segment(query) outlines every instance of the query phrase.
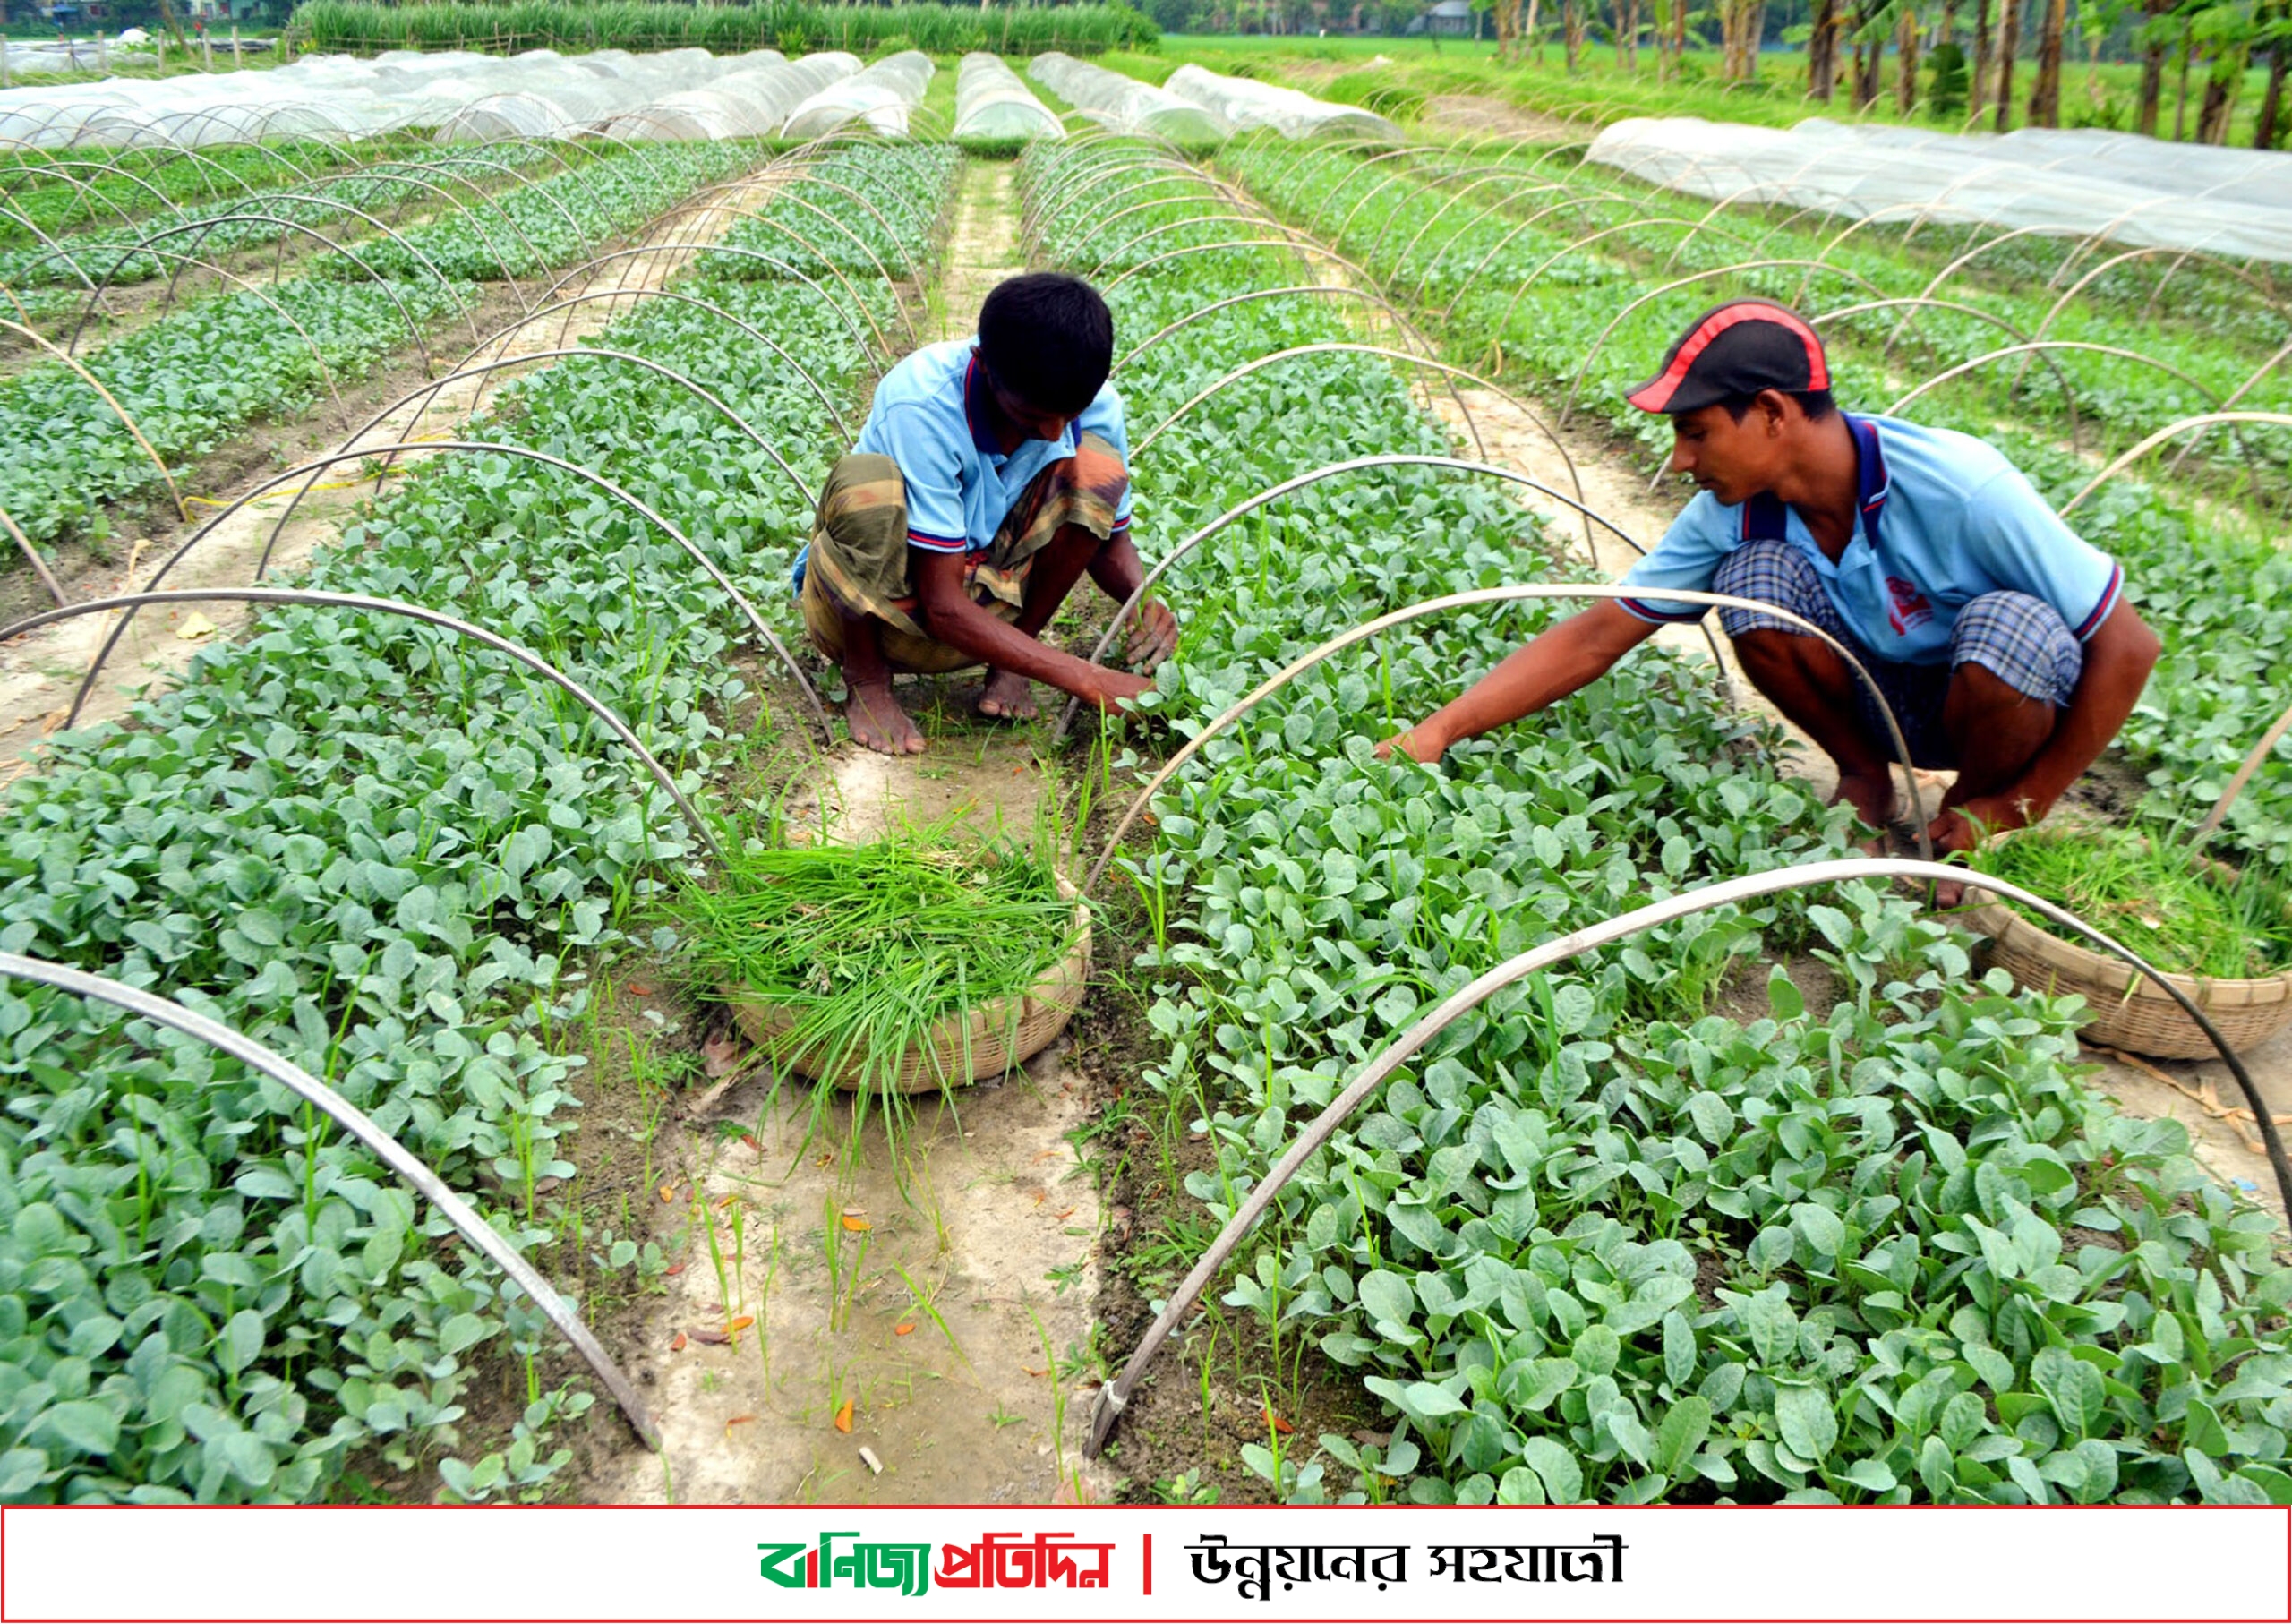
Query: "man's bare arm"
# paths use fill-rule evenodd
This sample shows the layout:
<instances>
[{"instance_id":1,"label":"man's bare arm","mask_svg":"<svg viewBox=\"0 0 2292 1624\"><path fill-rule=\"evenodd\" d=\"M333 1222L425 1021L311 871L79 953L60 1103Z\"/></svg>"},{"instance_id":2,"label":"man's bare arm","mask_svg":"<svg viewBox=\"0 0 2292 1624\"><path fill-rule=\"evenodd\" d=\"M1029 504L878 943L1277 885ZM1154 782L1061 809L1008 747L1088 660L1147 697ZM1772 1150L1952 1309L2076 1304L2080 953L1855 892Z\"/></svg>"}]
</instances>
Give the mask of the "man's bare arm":
<instances>
[{"instance_id":1,"label":"man's bare arm","mask_svg":"<svg viewBox=\"0 0 2292 1624\"><path fill-rule=\"evenodd\" d=\"M1132 666L1142 674L1150 674L1176 650L1179 630L1174 613L1157 599L1143 599L1129 622L1125 654ZM1128 601L1143 583L1145 571L1128 531L1119 532L1093 555L1087 570L1097 585L1117 605Z\"/></svg>"},{"instance_id":2,"label":"man's bare arm","mask_svg":"<svg viewBox=\"0 0 2292 1624\"><path fill-rule=\"evenodd\" d=\"M1477 684L1416 725L1377 747L1381 756L1398 747L1421 763L1434 761L1454 742L1477 736L1535 712L1572 693L1605 673L1628 652L1658 629L1656 625L1636 617L1612 601L1603 601L1560 623L1508 657Z\"/></svg>"},{"instance_id":3,"label":"man's bare arm","mask_svg":"<svg viewBox=\"0 0 2292 1624\"><path fill-rule=\"evenodd\" d=\"M980 608L964 589L962 557L918 549L912 551L911 568L918 593L918 617L930 636L999 671L1011 671L1048 684L1105 710L1145 692L1151 684L1144 680L1093 664L1055 649Z\"/></svg>"}]
</instances>

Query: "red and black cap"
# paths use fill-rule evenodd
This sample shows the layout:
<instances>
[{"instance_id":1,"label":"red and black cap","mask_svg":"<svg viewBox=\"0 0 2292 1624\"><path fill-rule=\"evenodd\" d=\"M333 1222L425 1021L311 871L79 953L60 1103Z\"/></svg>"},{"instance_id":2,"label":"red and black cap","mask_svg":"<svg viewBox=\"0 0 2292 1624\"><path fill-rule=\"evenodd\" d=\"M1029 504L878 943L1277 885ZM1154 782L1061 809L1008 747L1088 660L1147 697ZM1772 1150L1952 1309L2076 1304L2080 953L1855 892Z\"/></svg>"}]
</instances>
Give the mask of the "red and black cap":
<instances>
[{"instance_id":1,"label":"red and black cap","mask_svg":"<svg viewBox=\"0 0 2292 1624\"><path fill-rule=\"evenodd\" d=\"M1831 388L1826 356L1819 336L1800 317L1783 305L1765 300L1738 299L1717 305L1697 319L1670 348L1656 376L1627 395L1629 404L1646 412L1674 415L1695 411L1732 397L1752 395L1769 389L1795 393Z\"/></svg>"}]
</instances>

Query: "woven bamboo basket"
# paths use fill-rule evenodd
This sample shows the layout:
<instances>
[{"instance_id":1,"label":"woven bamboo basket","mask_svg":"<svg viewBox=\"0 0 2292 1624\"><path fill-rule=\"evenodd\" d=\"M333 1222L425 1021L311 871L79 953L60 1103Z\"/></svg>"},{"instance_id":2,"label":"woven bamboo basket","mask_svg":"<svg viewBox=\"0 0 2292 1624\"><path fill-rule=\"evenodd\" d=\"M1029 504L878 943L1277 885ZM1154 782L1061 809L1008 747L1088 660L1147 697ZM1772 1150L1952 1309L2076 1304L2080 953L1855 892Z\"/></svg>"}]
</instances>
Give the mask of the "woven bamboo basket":
<instances>
[{"instance_id":1,"label":"woven bamboo basket","mask_svg":"<svg viewBox=\"0 0 2292 1624\"><path fill-rule=\"evenodd\" d=\"M2082 994L2095 1014L2083 1031L2085 1039L2157 1058L2210 1058L2218 1052L2204 1033L2169 996L2125 962L2057 936L1995 900L1970 910L1963 918L1967 927L1988 936L1984 961L2006 968L2019 986L2051 995ZM2239 1053L2274 1036L2292 1021L2292 972L2267 978L2220 979L2174 975L2166 978L2204 1012Z\"/></svg>"},{"instance_id":2,"label":"woven bamboo basket","mask_svg":"<svg viewBox=\"0 0 2292 1624\"><path fill-rule=\"evenodd\" d=\"M1073 885L1060 879L1061 893L1076 899L1077 936L1067 953L1022 994L996 999L943 1019L902 1053L896 1074L884 1086L901 1094L927 1093L1007 1072L1048 1046L1066 1028L1082 1003L1089 974L1091 937L1088 911ZM786 1005L741 996L738 989L726 989L735 1020L758 1047L776 1055L776 1046L797 1024L798 1015ZM836 1088L857 1091L869 1069L869 1056L863 1045L849 1055L830 1082ZM825 1056L815 1050L781 1057L780 1063L803 1077L819 1079Z\"/></svg>"},{"instance_id":3,"label":"woven bamboo basket","mask_svg":"<svg viewBox=\"0 0 2292 1624\"><path fill-rule=\"evenodd\" d=\"M1985 961L2006 968L2020 987L2052 994L2081 993L2096 1014L2084 1030L2086 1039L2156 1058L2202 1058L2217 1053L2211 1041L2169 996L2123 962L2052 934L1994 899L1969 909L1963 918L1967 927L1986 936ZM2205 1012L2230 1047L2240 1053L2273 1037L2292 1022L2292 971L2267 978L2219 979L2169 974L2165 978ZM2259 768L2292 728L2292 707L2288 707L2255 744L2195 833L2191 860L2211 861L2197 855ZM2233 878L2234 871L2216 862L2211 866ZM1980 890L1969 885L1969 899Z\"/></svg>"}]
</instances>

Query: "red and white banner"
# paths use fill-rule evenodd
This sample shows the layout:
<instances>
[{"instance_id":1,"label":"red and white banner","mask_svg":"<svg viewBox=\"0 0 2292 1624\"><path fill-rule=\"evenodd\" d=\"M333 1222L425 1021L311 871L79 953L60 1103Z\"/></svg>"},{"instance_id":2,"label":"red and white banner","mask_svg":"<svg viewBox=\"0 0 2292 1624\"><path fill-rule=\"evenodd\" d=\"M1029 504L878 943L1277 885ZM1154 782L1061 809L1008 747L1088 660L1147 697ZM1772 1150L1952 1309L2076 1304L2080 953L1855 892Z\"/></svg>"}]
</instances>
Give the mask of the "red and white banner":
<instances>
[{"instance_id":1,"label":"red and white banner","mask_svg":"<svg viewBox=\"0 0 2292 1624\"><path fill-rule=\"evenodd\" d=\"M1902 1509L1769 1508L611 1508L7 1509L0 1511L0 1620L2292 1620L2292 1511L2279 1508Z\"/></svg>"}]
</instances>

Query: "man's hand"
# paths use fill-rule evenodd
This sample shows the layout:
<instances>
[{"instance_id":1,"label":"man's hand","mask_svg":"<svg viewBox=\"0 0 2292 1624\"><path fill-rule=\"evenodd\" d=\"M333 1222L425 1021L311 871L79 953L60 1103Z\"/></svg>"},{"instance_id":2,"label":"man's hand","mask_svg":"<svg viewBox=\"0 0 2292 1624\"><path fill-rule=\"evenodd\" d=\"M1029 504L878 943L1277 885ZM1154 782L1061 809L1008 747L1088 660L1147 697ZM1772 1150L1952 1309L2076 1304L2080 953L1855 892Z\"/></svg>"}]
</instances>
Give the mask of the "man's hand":
<instances>
[{"instance_id":1,"label":"man's hand","mask_svg":"<svg viewBox=\"0 0 2292 1624\"><path fill-rule=\"evenodd\" d=\"M1097 674L1091 684L1091 691L1080 695L1085 703L1096 706L1101 714L1118 714L1129 710L1129 702L1150 690L1153 684L1144 678L1097 667L1088 667Z\"/></svg>"},{"instance_id":2,"label":"man's hand","mask_svg":"<svg viewBox=\"0 0 2292 1624\"><path fill-rule=\"evenodd\" d=\"M1126 662L1141 675L1150 675L1175 652L1180 629L1174 613L1159 600L1148 599L1142 603L1131 624L1126 651Z\"/></svg>"},{"instance_id":3,"label":"man's hand","mask_svg":"<svg viewBox=\"0 0 2292 1624\"><path fill-rule=\"evenodd\" d=\"M1976 849L1990 835L2027 826L2043 816L2026 797L1975 797L1954 808L1946 808L1929 824L1928 833L1937 859Z\"/></svg>"},{"instance_id":4,"label":"man's hand","mask_svg":"<svg viewBox=\"0 0 2292 1624\"><path fill-rule=\"evenodd\" d=\"M1421 764L1436 764L1445 752L1447 742L1428 722L1418 724L1381 742L1373 749L1378 759L1390 759L1397 751Z\"/></svg>"}]
</instances>

